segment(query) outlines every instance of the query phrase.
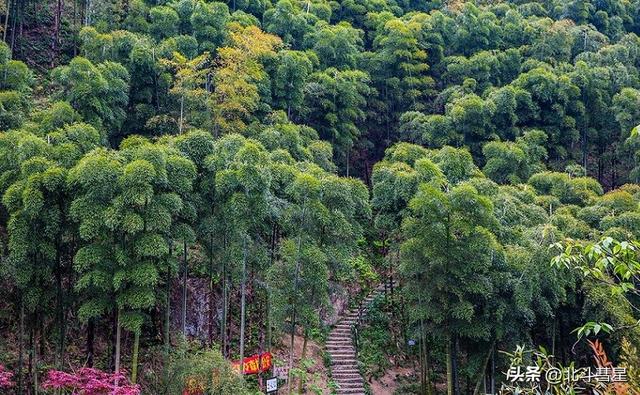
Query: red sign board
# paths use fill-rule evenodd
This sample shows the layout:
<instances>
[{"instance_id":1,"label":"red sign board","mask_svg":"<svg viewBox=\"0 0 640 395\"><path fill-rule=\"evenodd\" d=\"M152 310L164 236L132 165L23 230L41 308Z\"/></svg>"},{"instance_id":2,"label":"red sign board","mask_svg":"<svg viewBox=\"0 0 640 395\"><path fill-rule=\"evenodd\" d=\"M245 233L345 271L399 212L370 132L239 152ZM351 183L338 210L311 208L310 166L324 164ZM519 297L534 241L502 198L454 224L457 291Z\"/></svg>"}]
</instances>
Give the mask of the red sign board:
<instances>
[{"instance_id":1,"label":"red sign board","mask_svg":"<svg viewBox=\"0 0 640 395\"><path fill-rule=\"evenodd\" d=\"M270 352L266 352L261 354L257 354L246 358L244 358L243 369L245 374L257 374L266 371L270 369L272 365L272 356ZM233 362L232 367L235 371L240 372L240 362Z\"/></svg>"}]
</instances>

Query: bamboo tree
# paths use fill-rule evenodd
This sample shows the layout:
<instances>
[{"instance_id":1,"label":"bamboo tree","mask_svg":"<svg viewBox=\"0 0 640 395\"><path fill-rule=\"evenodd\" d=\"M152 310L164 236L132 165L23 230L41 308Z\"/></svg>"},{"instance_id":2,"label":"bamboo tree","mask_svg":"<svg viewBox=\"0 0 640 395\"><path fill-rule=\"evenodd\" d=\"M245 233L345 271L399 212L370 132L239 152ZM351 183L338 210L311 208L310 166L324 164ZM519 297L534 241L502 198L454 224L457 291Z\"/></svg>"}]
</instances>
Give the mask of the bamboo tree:
<instances>
[{"instance_id":1,"label":"bamboo tree","mask_svg":"<svg viewBox=\"0 0 640 395\"><path fill-rule=\"evenodd\" d=\"M241 286L241 313L240 336L240 372L244 372L245 339L246 303L246 289L247 257L248 252L247 241L247 237L245 234L243 237L242 275Z\"/></svg>"},{"instance_id":2,"label":"bamboo tree","mask_svg":"<svg viewBox=\"0 0 640 395\"><path fill-rule=\"evenodd\" d=\"M183 260L182 289L182 303L181 320L182 336L186 339L187 307L187 288L188 272L187 249L187 244L186 239L183 243Z\"/></svg>"},{"instance_id":3,"label":"bamboo tree","mask_svg":"<svg viewBox=\"0 0 640 395\"><path fill-rule=\"evenodd\" d=\"M140 334L140 328L134 332L134 344L132 356L131 373L131 383L137 383L138 363L139 346Z\"/></svg>"},{"instance_id":4,"label":"bamboo tree","mask_svg":"<svg viewBox=\"0 0 640 395\"><path fill-rule=\"evenodd\" d=\"M80 310L81 317L98 317L108 310L108 297L116 298L116 327L115 366L120 369L120 346L121 328L134 332L134 350L139 349L139 333L144 320L143 312L155 305L156 297L156 286L160 273L171 260L166 236L171 234L172 218L171 213L182 209L183 201L180 194L190 189L195 172L193 163L166 147L151 144L144 140L132 139L123 142L122 154L106 151L98 151L84 158L71 172L69 183L77 188L79 194L72 207L72 215L80 224L81 233L87 244L78 251L76 258L77 267L81 269L80 290L88 290L95 286L102 291L89 293ZM111 274L113 287L94 282L91 274L95 271ZM94 224L96 206L102 209L102 215L110 215L112 219L108 224ZM138 353L134 351L132 363L137 375L137 361ZM95 182L96 178L103 179L105 186ZM102 226L101 233L96 231L95 226ZM167 184L175 190L165 189Z\"/></svg>"}]
</instances>

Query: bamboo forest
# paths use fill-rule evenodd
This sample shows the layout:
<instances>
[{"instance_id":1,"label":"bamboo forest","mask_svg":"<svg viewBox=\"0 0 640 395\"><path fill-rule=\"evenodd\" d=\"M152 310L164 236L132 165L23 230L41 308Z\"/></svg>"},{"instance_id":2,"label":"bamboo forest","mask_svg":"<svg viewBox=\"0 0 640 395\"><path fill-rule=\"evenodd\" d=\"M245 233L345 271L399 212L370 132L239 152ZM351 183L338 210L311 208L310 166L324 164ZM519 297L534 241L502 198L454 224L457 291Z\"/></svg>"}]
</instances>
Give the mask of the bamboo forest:
<instances>
[{"instance_id":1,"label":"bamboo forest","mask_svg":"<svg viewBox=\"0 0 640 395\"><path fill-rule=\"evenodd\" d=\"M640 395L640 0L0 0L0 394L15 395L404 395Z\"/></svg>"}]
</instances>

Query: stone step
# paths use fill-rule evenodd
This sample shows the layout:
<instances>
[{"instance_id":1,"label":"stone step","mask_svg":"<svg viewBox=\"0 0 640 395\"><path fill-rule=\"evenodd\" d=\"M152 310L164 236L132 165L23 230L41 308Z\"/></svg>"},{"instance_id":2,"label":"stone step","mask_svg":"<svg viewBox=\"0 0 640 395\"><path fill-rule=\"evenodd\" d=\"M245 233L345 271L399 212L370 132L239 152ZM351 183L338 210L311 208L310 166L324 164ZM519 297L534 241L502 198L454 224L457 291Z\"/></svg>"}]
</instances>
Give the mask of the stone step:
<instances>
[{"instance_id":1,"label":"stone step","mask_svg":"<svg viewBox=\"0 0 640 395\"><path fill-rule=\"evenodd\" d=\"M355 355L355 349L351 347L352 348L336 348L328 350L327 350L331 356L335 355L346 354L348 353L352 355Z\"/></svg>"},{"instance_id":2,"label":"stone step","mask_svg":"<svg viewBox=\"0 0 640 395\"><path fill-rule=\"evenodd\" d=\"M333 373L351 373L356 372L354 373L359 373L359 371L357 367L357 363L352 365L334 365L332 368Z\"/></svg>"},{"instance_id":3,"label":"stone step","mask_svg":"<svg viewBox=\"0 0 640 395\"><path fill-rule=\"evenodd\" d=\"M326 343L327 346L346 346L353 345L353 341L350 337L346 337L344 338L336 338L328 340Z\"/></svg>"},{"instance_id":4,"label":"stone step","mask_svg":"<svg viewBox=\"0 0 640 395\"><path fill-rule=\"evenodd\" d=\"M332 373L332 378L336 381L347 380L345 381L354 380L363 380L361 375L359 371L354 371L344 372L336 371Z\"/></svg>"},{"instance_id":5,"label":"stone step","mask_svg":"<svg viewBox=\"0 0 640 395\"><path fill-rule=\"evenodd\" d=\"M336 327L329 333L333 333L336 332L340 333L345 331L350 333L353 327L354 326L350 323L340 323L336 325Z\"/></svg>"},{"instance_id":6,"label":"stone step","mask_svg":"<svg viewBox=\"0 0 640 395\"><path fill-rule=\"evenodd\" d=\"M361 382L363 380L359 372L345 373L339 373L337 372L331 375L335 382L340 382L354 380L358 380Z\"/></svg>"},{"instance_id":7,"label":"stone step","mask_svg":"<svg viewBox=\"0 0 640 395\"><path fill-rule=\"evenodd\" d=\"M345 382L339 381L341 382L336 382L338 388L343 389L356 388L360 388L364 387L364 382L361 380L357 382Z\"/></svg>"},{"instance_id":8,"label":"stone step","mask_svg":"<svg viewBox=\"0 0 640 395\"><path fill-rule=\"evenodd\" d=\"M349 378L341 379L343 378L334 379L334 381L338 384L345 384L345 386L349 386L352 387L358 385L363 385L364 381L359 375L355 378Z\"/></svg>"},{"instance_id":9,"label":"stone step","mask_svg":"<svg viewBox=\"0 0 640 395\"><path fill-rule=\"evenodd\" d=\"M332 369L332 376L337 379L348 378L362 378L362 377L359 371L352 367L346 367L346 366L341 369L338 369L342 367L341 366L333 366Z\"/></svg>"},{"instance_id":10,"label":"stone step","mask_svg":"<svg viewBox=\"0 0 640 395\"><path fill-rule=\"evenodd\" d=\"M358 375L357 377L335 379L334 381L342 387L349 387L360 386L364 384L364 380Z\"/></svg>"},{"instance_id":11,"label":"stone step","mask_svg":"<svg viewBox=\"0 0 640 395\"><path fill-rule=\"evenodd\" d=\"M332 355L331 358L331 362L339 363L344 362L352 362L356 360L356 356L353 354L351 355Z\"/></svg>"},{"instance_id":12,"label":"stone step","mask_svg":"<svg viewBox=\"0 0 640 395\"><path fill-rule=\"evenodd\" d=\"M355 358L356 355L355 352L351 352L347 350L336 350L338 351L330 352L331 356L333 359L340 358L348 357Z\"/></svg>"},{"instance_id":13,"label":"stone step","mask_svg":"<svg viewBox=\"0 0 640 395\"><path fill-rule=\"evenodd\" d=\"M339 388L359 388L363 387L363 381L355 382L344 382L342 381L338 383Z\"/></svg>"},{"instance_id":14,"label":"stone step","mask_svg":"<svg viewBox=\"0 0 640 395\"><path fill-rule=\"evenodd\" d=\"M348 312L343 315L343 317L350 317L357 318L358 316L358 311L356 310L352 312ZM362 308L364 309L360 313L362 317L365 317L367 313L367 309L366 308Z\"/></svg>"},{"instance_id":15,"label":"stone step","mask_svg":"<svg viewBox=\"0 0 640 395\"><path fill-rule=\"evenodd\" d=\"M352 346L348 348L335 348L327 351L333 356L354 355L355 355L355 350Z\"/></svg>"},{"instance_id":16,"label":"stone step","mask_svg":"<svg viewBox=\"0 0 640 395\"><path fill-rule=\"evenodd\" d=\"M339 323L331 330L330 334L336 332L341 332L345 331L347 332L351 332L352 325L347 324L343 323Z\"/></svg>"},{"instance_id":17,"label":"stone step","mask_svg":"<svg viewBox=\"0 0 640 395\"><path fill-rule=\"evenodd\" d=\"M342 344L347 343L351 344L352 342L351 336L334 336L336 337L331 337L327 340L326 345L333 344Z\"/></svg>"},{"instance_id":18,"label":"stone step","mask_svg":"<svg viewBox=\"0 0 640 395\"><path fill-rule=\"evenodd\" d=\"M350 358L348 359L337 359L333 360L332 358L332 365L342 365L357 366L357 360L354 358Z\"/></svg>"},{"instance_id":19,"label":"stone step","mask_svg":"<svg viewBox=\"0 0 640 395\"><path fill-rule=\"evenodd\" d=\"M337 334L337 335L330 337L328 341L327 340L327 344L334 343L340 343L338 342L347 343L351 343L353 342L352 338L350 334Z\"/></svg>"},{"instance_id":20,"label":"stone step","mask_svg":"<svg viewBox=\"0 0 640 395\"><path fill-rule=\"evenodd\" d=\"M332 357L336 357L349 356L355 356L355 350L343 349L336 349L329 351Z\"/></svg>"},{"instance_id":21,"label":"stone step","mask_svg":"<svg viewBox=\"0 0 640 395\"><path fill-rule=\"evenodd\" d=\"M366 393L363 386L360 388L344 388L338 389L336 390L336 394L341 395L366 395Z\"/></svg>"},{"instance_id":22,"label":"stone step","mask_svg":"<svg viewBox=\"0 0 640 395\"><path fill-rule=\"evenodd\" d=\"M341 388L346 388L359 386L363 386L364 382L362 378L360 377L355 377L357 378L342 379L333 381Z\"/></svg>"}]
</instances>

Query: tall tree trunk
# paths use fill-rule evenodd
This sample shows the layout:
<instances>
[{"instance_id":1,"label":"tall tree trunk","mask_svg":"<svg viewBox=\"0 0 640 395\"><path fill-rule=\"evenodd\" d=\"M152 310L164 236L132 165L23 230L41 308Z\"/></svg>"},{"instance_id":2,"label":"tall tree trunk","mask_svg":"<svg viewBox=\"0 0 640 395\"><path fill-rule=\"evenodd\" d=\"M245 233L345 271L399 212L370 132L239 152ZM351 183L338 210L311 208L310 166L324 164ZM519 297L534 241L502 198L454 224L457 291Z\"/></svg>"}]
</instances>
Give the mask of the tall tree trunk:
<instances>
[{"instance_id":1,"label":"tall tree trunk","mask_svg":"<svg viewBox=\"0 0 640 395\"><path fill-rule=\"evenodd\" d=\"M421 374L422 383L423 389L422 389L424 394L431 395L432 393L432 385L430 375L430 364L428 352L427 342L427 338L423 318L420 321L421 326L420 331L420 353L422 365Z\"/></svg>"},{"instance_id":2,"label":"tall tree trunk","mask_svg":"<svg viewBox=\"0 0 640 395\"><path fill-rule=\"evenodd\" d=\"M270 310L271 289L267 286L266 291L265 308L266 346L266 351L271 351L272 331L271 317ZM272 226L272 231L270 247L270 258L269 267L272 267L275 260L275 254L277 242L277 234L278 232L277 223L274 222Z\"/></svg>"},{"instance_id":3,"label":"tall tree trunk","mask_svg":"<svg viewBox=\"0 0 640 395\"><path fill-rule=\"evenodd\" d=\"M226 267L226 260L223 260L223 303L222 310L221 329L221 333L223 349L223 354L226 358L227 354L227 333L226 329L227 325L228 293L228 289Z\"/></svg>"},{"instance_id":4,"label":"tall tree trunk","mask_svg":"<svg viewBox=\"0 0 640 395\"><path fill-rule=\"evenodd\" d=\"M494 345L491 356L491 370L490 385L491 395L496 394L496 386L495 377L496 363L495 359L496 351L496 344L494 344Z\"/></svg>"},{"instance_id":5,"label":"tall tree trunk","mask_svg":"<svg viewBox=\"0 0 640 395\"><path fill-rule=\"evenodd\" d=\"M302 362L306 358L308 341L308 332L305 328L303 338L303 344L301 356L301 360ZM301 394L303 393L304 384L305 384L304 380L304 376L303 374L300 378L298 386L298 393Z\"/></svg>"},{"instance_id":6,"label":"tall tree trunk","mask_svg":"<svg viewBox=\"0 0 640 395\"><path fill-rule=\"evenodd\" d=\"M486 371L489 363L493 354L493 350L495 346L495 339L491 344L490 348L483 362L482 367L483 369L476 383L473 394L478 395L483 381L486 382Z\"/></svg>"},{"instance_id":7,"label":"tall tree trunk","mask_svg":"<svg viewBox=\"0 0 640 395\"><path fill-rule=\"evenodd\" d=\"M11 8L12 0L6 0L6 13L4 23L3 37L3 41L6 42L7 37L8 23L10 17L12 6Z\"/></svg>"},{"instance_id":8,"label":"tall tree trunk","mask_svg":"<svg viewBox=\"0 0 640 395\"><path fill-rule=\"evenodd\" d=\"M556 347L556 335L557 319L558 318L554 317L552 325L552 338L551 355L555 355Z\"/></svg>"},{"instance_id":9,"label":"tall tree trunk","mask_svg":"<svg viewBox=\"0 0 640 395\"><path fill-rule=\"evenodd\" d=\"M184 110L184 94L181 95L180 106L179 126L179 134L182 134L183 130Z\"/></svg>"},{"instance_id":10,"label":"tall tree trunk","mask_svg":"<svg viewBox=\"0 0 640 395\"><path fill-rule=\"evenodd\" d=\"M588 153L588 134L586 125L584 126L583 127L583 131L582 152L582 165L584 169L585 173L585 175L588 175L587 171Z\"/></svg>"},{"instance_id":11,"label":"tall tree trunk","mask_svg":"<svg viewBox=\"0 0 640 395\"><path fill-rule=\"evenodd\" d=\"M292 380L291 373L293 369L293 364L294 346L297 308L296 310L299 278L300 269L301 261L300 263L301 244L302 242L301 231L298 237L298 241L296 261L296 266L294 276L294 289L292 305L291 333L290 342L289 370L289 378L288 393L291 394ZM304 209L302 218L304 218Z\"/></svg>"},{"instance_id":12,"label":"tall tree trunk","mask_svg":"<svg viewBox=\"0 0 640 395\"><path fill-rule=\"evenodd\" d=\"M29 354L28 363L28 375L32 380L35 369L34 366L35 342L35 338L34 332L35 322L32 322L29 329L29 347L28 356Z\"/></svg>"},{"instance_id":13,"label":"tall tree trunk","mask_svg":"<svg viewBox=\"0 0 640 395\"><path fill-rule=\"evenodd\" d=\"M42 316L41 318L37 311L35 314L35 322L33 326L32 333L32 376L33 394L37 395L39 391L38 380L38 329L41 324ZM42 333L40 333L40 337L42 337Z\"/></svg>"},{"instance_id":14,"label":"tall tree trunk","mask_svg":"<svg viewBox=\"0 0 640 395\"><path fill-rule=\"evenodd\" d=\"M11 34L11 42L10 46L12 55L12 58L14 53L15 47L15 43L17 18L18 11L17 6L17 0L14 0L13 5L14 3L13 12Z\"/></svg>"},{"instance_id":15,"label":"tall tree trunk","mask_svg":"<svg viewBox=\"0 0 640 395\"><path fill-rule=\"evenodd\" d=\"M95 319L91 317L88 321L87 332L87 340L86 344L87 354L87 366L92 368L94 364L94 351L95 329Z\"/></svg>"},{"instance_id":16,"label":"tall tree trunk","mask_svg":"<svg viewBox=\"0 0 640 395\"><path fill-rule=\"evenodd\" d=\"M228 305L229 307L228 298L228 281L226 260L226 256L223 259L223 279L222 277L223 285L223 302L222 311L221 334L223 346L223 356L227 357L228 355L227 350L228 346L227 325ZM223 248L226 254L227 242L227 238L226 233L223 237Z\"/></svg>"},{"instance_id":17,"label":"tall tree trunk","mask_svg":"<svg viewBox=\"0 0 640 395\"><path fill-rule=\"evenodd\" d=\"M458 371L457 357L459 348L458 343L458 335L454 336L452 358L452 373L453 385L454 395L460 395L460 391Z\"/></svg>"},{"instance_id":18,"label":"tall tree trunk","mask_svg":"<svg viewBox=\"0 0 640 395\"><path fill-rule=\"evenodd\" d=\"M292 393L292 382L293 378L292 374L293 366L293 362L295 335L295 330L296 312L295 303L292 303L293 307L291 324L290 343L289 367L288 388L288 394L291 395Z\"/></svg>"},{"instance_id":19,"label":"tall tree trunk","mask_svg":"<svg viewBox=\"0 0 640 395\"><path fill-rule=\"evenodd\" d=\"M164 338L165 358L169 358L168 357L170 350L170 329L171 321L170 323L171 315L171 283L172 279L171 264L167 262L167 277L165 287L165 306L164 329ZM173 244L172 240L169 240L169 257L173 257Z\"/></svg>"},{"instance_id":20,"label":"tall tree trunk","mask_svg":"<svg viewBox=\"0 0 640 395\"><path fill-rule=\"evenodd\" d=\"M241 295L241 313L240 336L240 372L243 373L244 371L244 357L245 335L245 318L246 286L247 257L247 237L246 234L243 238L243 249L242 272Z\"/></svg>"},{"instance_id":21,"label":"tall tree trunk","mask_svg":"<svg viewBox=\"0 0 640 395\"><path fill-rule=\"evenodd\" d=\"M76 32L77 30L78 7L78 0L73 0L73 22L72 20L73 31ZM77 44L77 40L74 36L73 41L73 53L74 57L77 56L78 52Z\"/></svg>"},{"instance_id":22,"label":"tall tree trunk","mask_svg":"<svg viewBox=\"0 0 640 395\"><path fill-rule=\"evenodd\" d=\"M44 314L40 314L38 321L37 320L38 324L37 333L36 331L38 341L39 351L36 355L45 355L46 351L45 325Z\"/></svg>"},{"instance_id":23,"label":"tall tree trunk","mask_svg":"<svg viewBox=\"0 0 640 395\"><path fill-rule=\"evenodd\" d=\"M24 15L25 3L24 1L20 1L20 6L18 10L19 20L19 25L18 30L19 38L22 39L24 30ZM18 52L22 55L22 51L23 47L21 40L17 43L20 44L17 48Z\"/></svg>"},{"instance_id":24,"label":"tall tree trunk","mask_svg":"<svg viewBox=\"0 0 640 395\"><path fill-rule=\"evenodd\" d=\"M615 149L612 150L611 169L611 188L612 190L616 188L617 184L616 160L616 154Z\"/></svg>"},{"instance_id":25,"label":"tall tree trunk","mask_svg":"<svg viewBox=\"0 0 640 395\"><path fill-rule=\"evenodd\" d=\"M454 395L454 387L453 382L454 378L453 369L453 348L451 336L449 336L447 342L446 360L447 382L447 395Z\"/></svg>"},{"instance_id":26,"label":"tall tree trunk","mask_svg":"<svg viewBox=\"0 0 640 395\"><path fill-rule=\"evenodd\" d=\"M425 366L426 363L424 359L424 354L423 352L424 348L423 344L424 340L422 332L421 331L420 338L420 346L418 356L418 362L420 369L420 394L426 394L426 387Z\"/></svg>"},{"instance_id":27,"label":"tall tree trunk","mask_svg":"<svg viewBox=\"0 0 640 395\"><path fill-rule=\"evenodd\" d=\"M139 347L140 335L141 329L137 329L134 333L134 341L132 357L131 376L131 381L134 385L137 381L138 363L139 351Z\"/></svg>"},{"instance_id":28,"label":"tall tree trunk","mask_svg":"<svg viewBox=\"0 0 640 395\"><path fill-rule=\"evenodd\" d=\"M87 26L91 24L91 0L85 0L84 15L84 25Z\"/></svg>"},{"instance_id":29,"label":"tall tree trunk","mask_svg":"<svg viewBox=\"0 0 640 395\"><path fill-rule=\"evenodd\" d=\"M186 239L183 243L183 274L182 299L182 318L181 322L182 324L182 334L186 339L186 328L187 306L187 279L188 273L187 250L187 244Z\"/></svg>"},{"instance_id":30,"label":"tall tree trunk","mask_svg":"<svg viewBox=\"0 0 640 395\"><path fill-rule=\"evenodd\" d=\"M64 5L63 0L57 0L56 5L56 9L54 15L54 23L51 48L51 57L50 66L53 68L55 64L55 60L58 52L60 39L60 30L61 24L62 12Z\"/></svg>"},{"instance_id":31,"label":"tall tree trunk","mask_svg":"<svg viewBox=\"0 0 640 395\"><path fill-rule=\"evenodd\" d=\"M65 326L64 317L63 295L62 276L61 253L59 243L56 249L56 287L57 303L56 307L57 311L58 341L58 347L56 355L56 368L60 369L63 363L64 357Z\"/></svg>"},{"instance_id":32,"label":"tall tree trunk","mask_svg":"<svg viewBox=\"0 0 640 395\"><path fill-rule=\"evenodd\" d=\"M118 308L116 315L116 322L115 343L115 347L114 368L114 372L117 373L120 371L120 364L121 342L121 332L120 317L121 313ZM116 387L118 384L116 380Z\"/></svg>"},{"instance_id":33,"label":"tall tree trunk","mask_svg":"<svg viewBox=\"0 0 640 395\"><path fill-rule=\"evenodd\" d=\"M209 346L213 345L214 331L214 312L215 308L214 291L214 270L213 247L213 234L210 234L209 243L209 315L208 338L208 342Z\"/></svg>"},{"instance_id":34,"label":"tall tree trunk","mask_svg":"<svg viewBox=\"0 0 640 395\"><path fill-rule=\"evenodd\" d=\"M18 395L23 395L23 375L24 353L24 323L25 317L24 300L22 294L20 297L20 318L19 341L18 380Z\"/></svg>"},{"instance_id":35,"label":"tall tree trunk","mask_svg":"<svg viewBox=\"0 0 640 395\"><path fill-rule=\"evenodd\" d=\"M291 394L292 386L292 380L291 373L293 369L293 362L294 347L296 318L297 311L296 307L297 303L297 296L299 284L299 279L301 267L301 261L300 257L301 253L302 238L302 234L305 223L306 204L303 203L301 215L301 220L297 243L296 262L294 277L294 288L292 304L291 334L290 345L289 368L289 376L288 393Z\"/></svg>"},{"instance_id":36,"label":"tall tree trunk","mask_svg":"<svg viewBox=\"0 0 640 395\"><path fill-rule=\"evenodd\" d=\"M272 335L271 330L271 325L270 302L270 289L267 288L266 292L265 305L265 325L266 329L265 334L265 345L266 351L271 351L271 339Z\"/></svg>"},{"instance_id":37,"label":"tall tree trunk","mask_svg":"<svg viewBox=\"0 0 640 395\"><path fill-rule=\"evenodd\" d=\"M350 169L350 149L349 147L346 151L346 177L349 177Z\"/></svg>"}]
</instances>

